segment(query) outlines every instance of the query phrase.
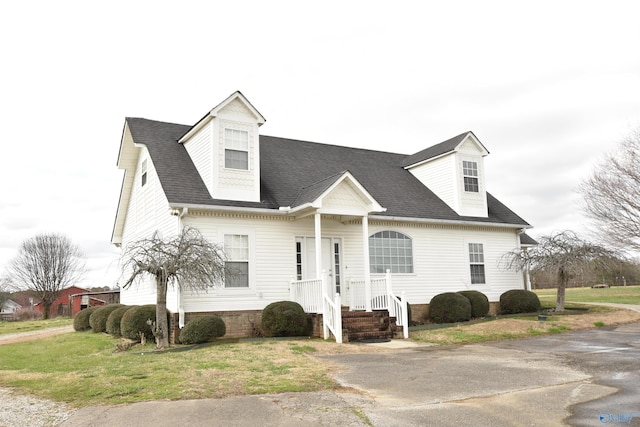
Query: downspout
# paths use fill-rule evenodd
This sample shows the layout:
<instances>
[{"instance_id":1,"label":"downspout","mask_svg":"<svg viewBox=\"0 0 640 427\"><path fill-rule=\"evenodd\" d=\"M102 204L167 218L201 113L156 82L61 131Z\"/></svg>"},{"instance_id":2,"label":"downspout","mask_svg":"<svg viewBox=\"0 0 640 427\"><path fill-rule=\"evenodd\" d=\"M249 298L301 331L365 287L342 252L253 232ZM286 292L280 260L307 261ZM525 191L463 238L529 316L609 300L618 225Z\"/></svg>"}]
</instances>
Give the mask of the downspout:
<instances>
[{"instance_id":1,"label":"downspout","mask_svg":"<svg viewBox=\"0 0 640 427\"><path fill-rule=\"evenodd\" d=\"M178 308L178 312L179 316L178 321L178 326L181 330L185 325L185 315L184 308L182 304L182 290L179 282L176 286L176 305ZM181 233L184 227L182 218L188 214L188 208L184 207L180 211L177 222L178 226L178 233Z\"/></svg>"}]
</instances>

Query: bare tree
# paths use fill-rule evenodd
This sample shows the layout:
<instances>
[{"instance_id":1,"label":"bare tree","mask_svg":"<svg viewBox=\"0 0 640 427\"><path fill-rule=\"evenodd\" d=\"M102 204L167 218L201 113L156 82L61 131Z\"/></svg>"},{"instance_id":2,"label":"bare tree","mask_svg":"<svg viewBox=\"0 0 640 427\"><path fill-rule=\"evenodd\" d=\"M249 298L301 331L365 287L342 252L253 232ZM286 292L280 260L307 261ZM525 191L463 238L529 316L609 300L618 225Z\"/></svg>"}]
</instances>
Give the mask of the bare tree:
<instances>
[{"instance_id":1,"label":"bare tree","mask_svg":"<svg viewBox=\"0 0 640 427\"><path fill-rule=\"evenodd\" d=\"M4 277L0 277L0 311L2 311L2 308L6 302L10 299L11 295L9 281L8 279Z\"/></svg>"},{"instance_id":2,"label":"bare tree","mask_svg":"<svg viewBox=\"0 0 640 427\"><path fill-rule=\"evenodd\" d=\"M157 348L165 348L169 346L169 337L166 313L166 298L168 286L173 285L181 289L205 289L222 284L225 276L225 263L224 254L221 248L205 239L197 229L185 227L179 235L167 240L162 240L156 233L152 238L139 240L127 245L123 253L123 270L126 280L122 288L127 288L133 285L140 276L149 275L155 277L157 299L156 304L156 322L154 330Z\"/></svg>"},{"instance_id":3,"label":"bare tree","mask_svg":"<svg viewBox=\"0 0 640 427\"><path fill-rule=\"evenodd\" d=\"M584 198L585 213L594 221L603 240L622 249L640 250L640 128L622 140L616 151L607 155L601 163L596 166L591 176L582 183L580 190Z\"/></svg>"},{"instance_id":4,"label":"bare tree","mask_svg":"<svg viewBox=\"0 0 640 427\"><path fill-rule=\"evenodd\" d=\"M503 255L500 260L500 264L503 268L520 270L529 269L541 270L556 277L557 292L556 311L563 311L565 304L565 290L570 278L579 275L582 271L592 269L595 265L604 264L613 259L618 259L612 251L602 246L582 240L574 232L566 230L561 232L556 232L538 239L538 245L530 248L514 250Z\"/></svg>"},{"instance_id":5,"label":"bare tree","mask_svg":"<svg viewBox=\"0 0 640 427\"><path fill-rule=\"evenodd\" d=\"M70 239L63 235L52 233L44 233L24 241L19 248L17 256L10 262L8 269L8 276L16 287L30 291L36 297L40 299L43 305L43 319L49 318L51 305L56 300L63 289L74 284L81 279L85 272L85 265L83 256L78 246L72 243Z\"/></svg>"}]
</instances>

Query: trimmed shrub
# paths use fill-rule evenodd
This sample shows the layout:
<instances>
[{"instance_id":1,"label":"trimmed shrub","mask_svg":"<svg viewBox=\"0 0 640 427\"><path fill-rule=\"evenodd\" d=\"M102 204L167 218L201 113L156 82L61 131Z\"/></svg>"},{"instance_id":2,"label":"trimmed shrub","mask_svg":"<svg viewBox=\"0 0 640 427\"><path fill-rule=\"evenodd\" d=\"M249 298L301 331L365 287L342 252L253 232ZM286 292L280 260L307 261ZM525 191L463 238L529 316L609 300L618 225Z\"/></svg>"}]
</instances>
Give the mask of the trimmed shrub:
<instances>
[{"instance_id":1,"label":"trimmed shrub","mask_svg":"<svg viewBox=\"0 0 640 427\"><path fill-rule=\"evenodd\" d=\"M91 329L90 318L91 314L102 306L92 306L94 307L89 307L82 310L76 314L74 318L73 325L75 331L86 331Z\"/></svg>"},{"instance_id":2,"label":"trimmed shrub","mask_svg":"<svg viewBox=\"0 0 640 427\"><path fill-rule=\"evenodd\" d=\"M156 304L148 304L150 305L134 306L127 310L122 317L120 327L121 336L136 341L140 341L141 339L139 333L144 333L146 339L153 341L154 337L152 329L152 325L148 324L148 319L155 323L156 317ZM167 312L167 318L169 315L168 310Z\"/></svg>"},{"instance_id":3,"label":"trimmed shrub","mask_svg":"<svg viewBox=\"0 0 640 427\"><path fill-rule=\"evenodd\" d=\"M180 332L180 342L184 344L195 344L207 342L211 339L223 336L226 332L226 326L223 320L217 316L207 316L203 317L198 317L189 321Z\"/></svg>"},{"instance_id":4,"label":"trimmed shrub","mask_svg":"<svg viewBox=\"0 0 640 427\"><path fill-rule=\"evenodd\" d=\"M122 306L122 304L111 304L107 305L101 306L90 315L89 319L89 323L91 328L94 333L101 333L106 331L106 324L109 314L116 309Z\"/></svg>"},{"instance_id":5,"label":"trimmed shrub","mask_svg":"<svg viewBox=\"0 0 640 427\"><path fill-rule=\"evenodd\" d=\"M133 307L130 306L122 305L118 308L117 308L111 312L108 316L105 329L107 333L115 337L120 337L121 335L120 327L122 318L126 311Z\"/></svg>"},{"instance_id":6,"label":"trimmed shrub","mask_svg":"<svg viewBox=\"0 0 640 427\"><path fill-rule=\"evenodd\" d=\"M429 305L429 317L432 322L439 323L451 323L471 320L471 304L468 298L458 293L452 292L448 292L434 296Z\"/></svg>"},{"instance_id":7,"label":"trimmed shrub","mask_svg":"<svg viewBox=\"0 0 640 427\"><path fill-rule=\"evenodd\" d=\"M488 314L490 306L488 299L484 294L478 291L472 290L466 290L458 292L458 293L466 297L469 301L471 305L471 318L480 318L484 317Z\"/></svg>"},{"instance_id":8,"label":"trimmed shrub","mask_svg":"<svg viewBox=\"0 0 640 427\"><path fill-rule=\"evenodd\" d=\"M533 292L522 289L517 289L513 290L510 290L504 293L500 297L500 312L503 314L531 313L540 311L541 305L538 296Z\"/></svg>"},{"instance_id":9,"label":"trimmed shrub","mask_svg":"<svg viewBox=\"0 0 640 427\"><path fill-rule=\"evenodd\" d=\"M270 337L295 336L303 336L308 335L308 325L307 316L300 304L290 301L282 301L269 304L262 312L262 330L265 336Z\"/></svg>"}]
</instances>

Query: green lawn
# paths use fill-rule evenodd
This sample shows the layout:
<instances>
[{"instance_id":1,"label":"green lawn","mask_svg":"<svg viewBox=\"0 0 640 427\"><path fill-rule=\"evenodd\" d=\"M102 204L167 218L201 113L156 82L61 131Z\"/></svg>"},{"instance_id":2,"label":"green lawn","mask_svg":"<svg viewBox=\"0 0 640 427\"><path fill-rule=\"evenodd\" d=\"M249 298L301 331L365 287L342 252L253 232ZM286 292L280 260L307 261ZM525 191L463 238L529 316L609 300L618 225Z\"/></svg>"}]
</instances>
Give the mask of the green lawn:
<instances>
[{"instance_id":1,"label":"green lawn","mask_svg":"<svg viewBox=\"0 0 640 427\"><path fill-rule=\"evenodd\" d=\"M640 304L640 286L628 286L624 287L599 288L597 289L587 288L570 288L566 289L566 301L575 302L602 302L628 304ZM546 303L555 302L557 291L556 289L534 290L539 297L542 303Z\"/></svg>"},{"instance_id":2,"label":"green lawn","mask_svg":"<svg viewBox=\"0 0 640 427\"><path fill-rule=\"evenodd\" d=\"M0 334L6 334L26 332L71 325L73 324L73 318L58 317L52 319L44 320L22 321L4 321L0 322Z\"/></svg>"},{"instance_id":3,"label":"green lawn","mask_svg":"<svg viewBox=\"0 0 640 427\"><path fill-rule=\"evenodd\" d=\"M288 341L225 342L186 351L155 352L152 345L144 347L137 346L129 352L114 352L118 340L104 334L74 332L45 339L0 346L0 385L19 388L36 395L80 406L96 404L115 404L148 400L213 398L244 394L313 391L335 388L335 384L328 375L329 368L309 357L306 353L315 351L314 340Z\"/></svg>"}]
</instances>

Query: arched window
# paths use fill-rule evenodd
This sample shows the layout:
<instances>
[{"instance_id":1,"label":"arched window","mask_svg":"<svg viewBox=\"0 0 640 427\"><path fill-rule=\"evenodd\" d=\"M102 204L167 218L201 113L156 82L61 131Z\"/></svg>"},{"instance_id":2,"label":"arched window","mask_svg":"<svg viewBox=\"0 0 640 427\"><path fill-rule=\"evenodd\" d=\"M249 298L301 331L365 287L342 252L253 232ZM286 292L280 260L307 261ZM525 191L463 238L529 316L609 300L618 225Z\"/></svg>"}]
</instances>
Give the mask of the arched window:
<instances>
[{"instance_id":1,"label":"arched window","mask_svg":"<svg viewBox=\"0 0 640 427\"><path fill-rule=\"evenodd\" d=\"M413 264L412 241L410 237L398 232L385 230L374 234L369 237L370 273L385 273L388 268L393 273L413 273Z\"/></svg>"}]
</instances>

